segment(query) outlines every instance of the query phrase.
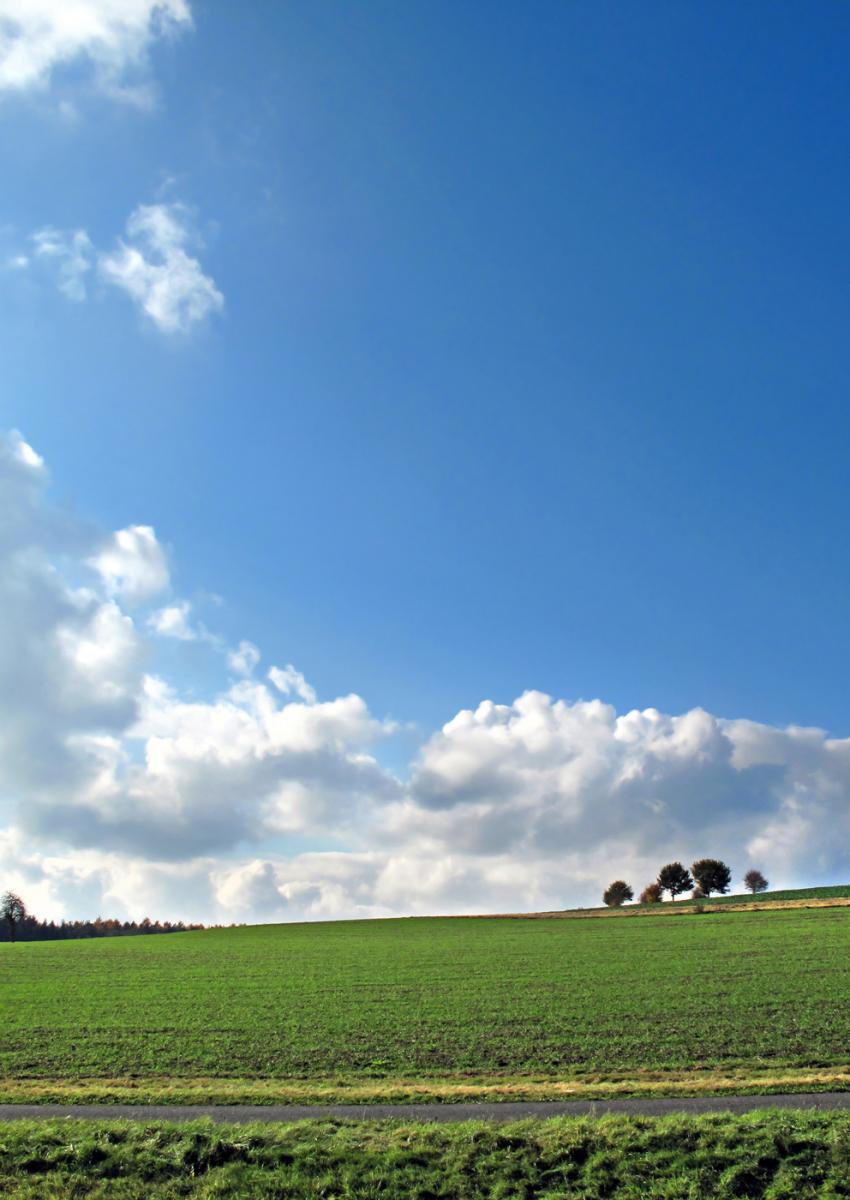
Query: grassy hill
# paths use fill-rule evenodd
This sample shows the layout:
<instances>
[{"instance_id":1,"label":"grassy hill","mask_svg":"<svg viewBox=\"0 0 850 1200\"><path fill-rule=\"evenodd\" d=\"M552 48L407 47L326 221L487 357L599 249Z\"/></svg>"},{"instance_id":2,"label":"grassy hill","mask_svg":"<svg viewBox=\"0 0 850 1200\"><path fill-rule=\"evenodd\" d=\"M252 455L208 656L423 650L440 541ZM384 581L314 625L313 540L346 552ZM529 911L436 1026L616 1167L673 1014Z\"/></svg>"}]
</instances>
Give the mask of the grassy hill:
<instances>
[{"instance_id":1,"label":"grassy hill","mask_svg":"<svg viewBox=\"0 0 850 1200\"><path fill-rule=\"evenodd\" d=\"M845 899L850 898L850 884L800 889L767 891L753 895L748 892L728 895L717 895L703 899L700 903L711 905L722 905L797 901ZM689 898L675 903L692 905L698 902Z\"/></svg>"},{"instance_id":2,"label":"grassy hill","mask_svg":"<svg viewBox=\"0 0 850 1200\"><path fill-rule=\"evenodd\" d=\"M97 1097L246 1099L413 1096L596 1094L727 1087L850 1086L850 907L800 908L746 912L730 907L721 914L669 913L648 921L418 919L251 927L152 937L0 946L0 981L5 1007L0 1033L0 1093L6 1098Z\"/></svg>"}]
</instances>

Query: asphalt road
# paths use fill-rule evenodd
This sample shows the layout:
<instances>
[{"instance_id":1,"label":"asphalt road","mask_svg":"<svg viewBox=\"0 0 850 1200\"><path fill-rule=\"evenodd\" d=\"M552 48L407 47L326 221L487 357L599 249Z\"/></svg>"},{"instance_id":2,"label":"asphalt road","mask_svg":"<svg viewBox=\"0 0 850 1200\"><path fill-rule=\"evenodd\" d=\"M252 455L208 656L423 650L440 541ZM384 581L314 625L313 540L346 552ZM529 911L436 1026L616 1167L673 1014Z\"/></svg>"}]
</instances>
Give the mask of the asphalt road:
<instances>
[{"instance_id":1,"label":"asphalt road","mask_svg":"<svg viewBox=\"0 0 850 1200\"><path fill-rule=\"evenodd\" d=\"M406 1121L447 1122L488 1119L501 1121L558 1116L581 1116L598 1117L611 1113L652 1116L682 1113L732 1112L742 1113L771 1108L831 1110L850 1109L850 1092L653 1099L646 1098L594 1101L424 1104L318 1105L131 1105L109 1104L75 1105L51 1104L0 1104L0 1120L61 1118L118 1119L183 1122L206 1117L223 1124L251 1122L286 1122L321 1118L365 1120L394 1119Z\"/></svg>"}]
</instances>

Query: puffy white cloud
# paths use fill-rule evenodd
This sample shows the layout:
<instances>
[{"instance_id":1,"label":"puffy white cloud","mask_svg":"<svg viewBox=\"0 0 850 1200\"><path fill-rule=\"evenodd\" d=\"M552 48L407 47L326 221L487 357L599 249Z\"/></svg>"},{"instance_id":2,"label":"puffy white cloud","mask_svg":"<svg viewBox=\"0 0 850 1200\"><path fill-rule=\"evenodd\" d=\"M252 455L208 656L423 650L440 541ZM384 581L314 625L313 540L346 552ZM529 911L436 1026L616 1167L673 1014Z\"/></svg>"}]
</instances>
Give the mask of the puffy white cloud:
<instances>
[{"instance_id":1,"label":"puffy white cloud","mask_svg":"<svg viewBox=\"0 0 850 1200\"><path fill-rule=\"evenodd\" d=\"M81 733L109 734L125 728L135 717L138 690L141 683L141 651L132 622L110 597L93 589L69 586L57 564L68 557L81 565L94 546L94 534L86 527L66 519L44 504L41 496L48 476L41 458L18 436L0 439L0 732L0 803L5 796L18 798L23 806L59 786L73 788L80 785L86 774L73 739Z\"/></svg>"},{"instance_id":2,"label":"puffy white cloud","mask_svg":"<svg viewBox=\"0 0 850 1200\"><path fill-rule=\"evenodd\" d=\"M224 298L212 279L205 274L198 260L187 252L187 246L198 239L191 229L189 211L179 204L139 205L127 221L127 237L112 254L101 254L99 261L100 276L108 283L123 289L161 331L169 333L185 332L223 308Z\"/></svg>"},{"instance_id":3,"label":"puffy white cloud","mask_svg":"<svg viewBox=\"0 0 850 1200\"><path fill-rule=\"evenodd\" d=\"M19 431L14 430L9 432L0 444L0 456L15 460L21 464L27 472L31 472L34 479L40 477L45 467L44 459L25 441Z\"/></svg>"},{"instance_id":4,"label":"puffy white cloud","mask_svg":"<svg viewBox=\"0 0 850 1200\"><path fill-rule=\"evenodd\" d=\"M57 70L81 62L91 68L97 88L113 97L145 107L152 103L148 56L153 41L191 27L191 11L187 0L0 0L0 92L20 92L47 87Z\"/></svg>"},{"instance_id":5,"label":"puffy white cloud","mask_svg":"<svg viewBox=\"0 0 850 1200\"><path fill-rule=\"evenodd\" d=\"M50 916L109 913L190 919L301 919L398 913L514 911L596 902L609 878L622 875L641 887L667 859L713 854L729 859L738 879L750 864L762 868L776 885L850 878L850 742L817 730L721 719L699 709L673 716L651 709L620 714L602 701L564 701L529 690L510 704L487 702L460 712L424 742L404 781L380 764L380 744L395 727L374 717L356 693L322 702L292 664L256 679L259 650L248 641L215 662L232 677L204 696L187 694L151 672L152 637L171 636L223 653L224 643L192 620L189 602L176 600L150 611L149 602L169 583L165 555L150 526L137 525L108 536L53 507L45 498L46 464L18 433L0 438L0 885L17 887L34 910Z\"/></svg>"},{"instance_id":6,"label":"puffy white cloud","mask_svg":"<svg viewBox=\"0 0 850 1200\"><path fill-rule=\"evenodd\" d=\"M109 536L58 521L42 495L47 473L37 453L17 434L0 440L0 796L10 797L12 821L40 844L139 857L153 861L185 859L212 852L224 852L280 834L350 829L370 807L398 794L400 785L377 764L366 748L387 732L356 695L318 704L284 703L264 684L246 678L203 701L184 699L165 682L145 672L149 651L146 630L185 631L188 609L179 602L153 612L138 625L128 608L148 601L169 584L165 556L152 528L136 524ZM237 651L243 666L251 667L259 652L247 642ZM88 571L88 582L71 584Z\"/></svg>"},{"instance_id":7,"label":"puffy white cloud","mask_svg":"<svg viewBox=\"0 0 850 1200\"><path fill-rule=\"evenodd\" d=\"M110 595L117 596L128 603L135 604L151 598L168 586L169 575L166 557L152 526L133 525L114 533L89 560L89 565L97 571Z\"/></svg>"},{"instance_id":8,"label":"puffy white cloud","mask_svg":"<svg viewBox=\"0 0 850 1200\"><path fill-rule=\"evenodd\" d=\"M189 617L191 606L188 601L177 601L150 614L147 624L153 631L161 636L173 638L184 641L193 641L198 639L199 635L198 631L190 624Z\"/></svg>"},{"instance_id":9,"label":"puffy white cloud","mask_svg":"<svg viewBox=\"0 0 850 1200\"><path fill-rule=\"evenodd\" d=\"M755 828L777 804L780 775L772 764L759 760L745 766L735 763L735 726L698 709L675 717L651 709L620 715L600 701L570 703L529 691L510 705L483 703L474 711L462 711L427 742L414 769L409 798L391 818L401 833L416 832L473 853L544 854L558 848L565 852L625 840L633 857L663 845L684 847L704 831L729 844L729 829Z\"/></svg>"},{"instance_id":10,"label":"puffy white cloud","mask_svg":"<svg viewBox=\"0 0 850 1200\"><path fill-rule=\"evenodd\" d=\"M67 298L77 301L85 300L87 294L86 277L93 264L93 246L85 230L66 232L47 227L33 233L32 238L36 258L45 260L55 266L58 288ZM28 260L22 259L21 268L27 265Z\"/></svg>"},{"instance_id":11,"label":"puffy white cloud","mask_svg":"<svg viewBox=\"0 0 850 1200\"><path fill-rule=\"evenodd\" d=\"M307 682L303 674L295 669L292 664L287 664L284 670L274 666L268 672L269 679L279 691L285 695L296 695L306 703L311 704L315 703L316 697L315 690Z\"/></svg>"}]
</instances>

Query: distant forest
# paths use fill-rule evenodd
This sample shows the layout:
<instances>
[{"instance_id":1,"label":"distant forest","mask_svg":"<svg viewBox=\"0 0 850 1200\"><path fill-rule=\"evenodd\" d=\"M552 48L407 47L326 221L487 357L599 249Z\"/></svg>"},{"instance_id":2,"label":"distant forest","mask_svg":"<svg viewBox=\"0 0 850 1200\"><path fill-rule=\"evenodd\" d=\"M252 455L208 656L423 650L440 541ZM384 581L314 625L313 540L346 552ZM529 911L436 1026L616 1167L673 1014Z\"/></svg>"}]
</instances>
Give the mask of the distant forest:
<instances>
[{"instance_id":1,"label":"distant forest","mask_svg":"<svg viewBox=\"0 0 850 1200\"><path fill-rule=\"evenodd\" d=\"M64 921L59 922L39 920L30 914L26 914L15 922L14 936L7 921L0 922L0 942L19 941L45 941L173 933L206 928L200 924L192 924L152 921L146 918L139 922L97 918L93 920Z\"/></svg>"}]
</instances>

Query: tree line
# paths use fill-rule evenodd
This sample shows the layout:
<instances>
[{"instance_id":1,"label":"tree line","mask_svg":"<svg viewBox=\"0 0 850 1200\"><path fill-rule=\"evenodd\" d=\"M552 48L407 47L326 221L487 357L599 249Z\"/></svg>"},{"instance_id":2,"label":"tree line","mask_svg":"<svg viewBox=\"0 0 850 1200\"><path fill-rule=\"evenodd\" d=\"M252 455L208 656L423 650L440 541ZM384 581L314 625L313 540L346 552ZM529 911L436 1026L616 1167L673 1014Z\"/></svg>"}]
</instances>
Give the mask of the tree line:
<instances>
[{"instance_id":1,"label":"tree line","mask_svg":"<svg viewBox=\"0 0 850 1200\"><path fill-rule=\"evenodd\" d=\"M46 941L88 938L128 936L143 934L161 934L204 929L205 925L192 923L152 921L146 917L140 921L123 921L98 917L94 920L80 920L59 922L40 920L28 912L22 899L13 892L6 892L0 899L0 942L33 941Z\"/></svg>"},{"instance_id":2,"label":"tree line","mask_svg":"<svg viewBox=\"0 0 850 1200\"><path fill-rule=\"evenodd\" d=\"M722 860L707 858L696 860L688 871L679 861L667 864L660 869L657 879L646 886L639 896L639 903L661 903L666 891L672 900L692 889L692 898L697 899L708 897L713 894L726 894L730 889L732 874L730 869ZM629 883L623 880L616 880L603 892L603 902L610 907L618 907L634 899L634 892ZM769 885L764 875L758 869L750 869L743 878L744 886L753 894L766 890Z\"/></svg>"}]
</instances>

